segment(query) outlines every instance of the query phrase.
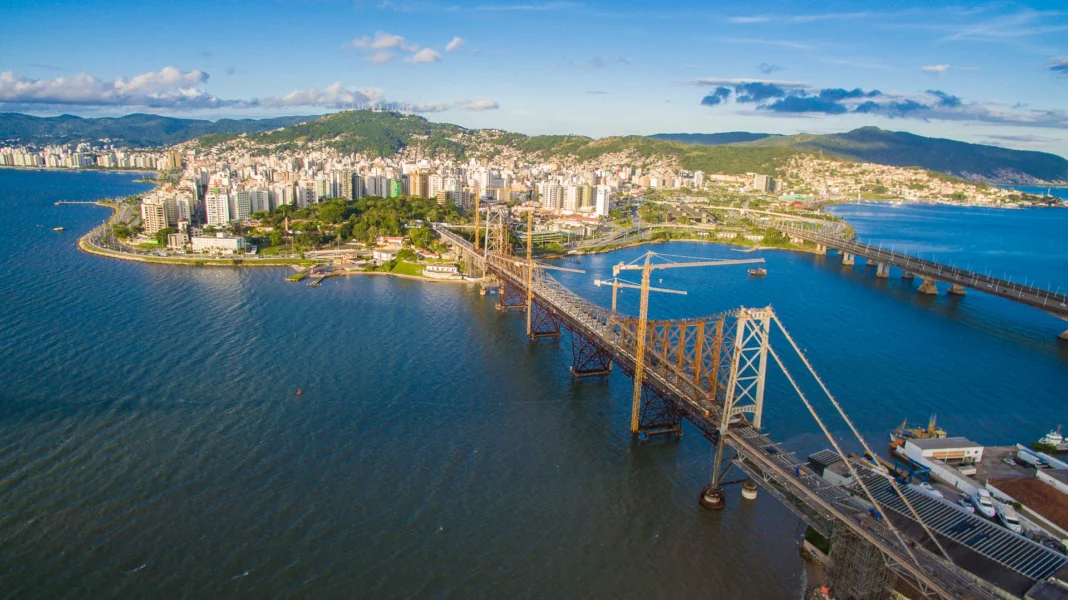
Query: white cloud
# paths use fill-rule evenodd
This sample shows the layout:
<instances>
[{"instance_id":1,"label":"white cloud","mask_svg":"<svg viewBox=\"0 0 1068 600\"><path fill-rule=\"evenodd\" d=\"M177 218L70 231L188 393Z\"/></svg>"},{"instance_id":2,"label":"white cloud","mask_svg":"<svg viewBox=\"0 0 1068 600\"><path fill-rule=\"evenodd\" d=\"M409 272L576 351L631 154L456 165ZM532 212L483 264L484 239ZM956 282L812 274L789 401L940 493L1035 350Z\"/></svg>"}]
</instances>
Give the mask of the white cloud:
<instances>
[{"instance_id":1,"label":"white cloud","mask_svg":"<svg viewBox=\"0 0 1068 600\"><path fill-rule=\"evenodd\" d=\"M362 90L348 90L339 82L335 82L324 90L312 89L295 90L279 98L268 98L254 102L260 105L278 107L305 106L321 106L332 107L348 105L367 105L381 102L383 98L381 91L374 88L369 88Z\"/></svg>"},{"instance_id":2,"label":"white cloud","mask_svg":"<svg viewBox=\"0 0 1068 600\"><path fill-rule=\"evenodd\" d=\"M403 36L396 35L381 31L377 31L373 38L366 36L354 39L347 45L354 48L376 51L380 51L394 49L413 52L419 50L419 45L408 43Z\"/></svg>"},{"instance_id":3,"label":"white cloud","mask_svg":"<svg viewBox=\"0 0 1068 600\"><path fill-rule=\"evenodd\" d=\"M69 77L61 77L49 80L37 80L18 75L11 71L0 72L0 103L16 104L101 106L133 106L155 108L188 109L219 108L229 104L194 86L208 81L208 73L197 70L186 72L173 67L166 67L158 72L151 72L138 75L128 80L121 77L111 81L102 80L83 73Z\"/></svg>"},{"instance_id":4,"label":"white cloud","mask_svg":"<svg viewBox=\"0 0 1068 600\"><path fill-rule=\"evenodd\" d=\"M949 69L951 65L945 64L941 64L937 65L921 66L920 69L925 72L931 74L937 75L941 75Z\"/></svg>"},{"instance_id":5,"label":"white cloud","mask_svg":"<svg viewBox=\"0 0 1068 600\"><path fill-rule=\"evenodd\" d=\"M406 62L417 63L433 63L440 62L442 59L441 54L432 49L426 48L421 50L420 50L405 60Z\"/></svg>"},{"instance_id":6,"label":"white cloud","mask_svg":"<svg viewBox=\"0 0 1068 600\"><path fill-rule=\"evenodd\" d=\"M762 23L772 20L769 16L760 16L741 16L728 18L727 21L731 23L741 24Z\"/></svg>"},{"instance_id":7,"label":"white cloud","mask_svg":"<svg viewBox=\"0 0 1068 600\"><path fill-rule=\"evenodd\" d=\"M465 45L465 41L459 37L453 37L451 41L445 46L445 52L451 52L461 48Z\"/></svg>"},{"instance_id":8,"label":"white cloud","mask_svg":"<svg viewBox=\"0 0 1068 600\"><path fill-rule=\"evenodd\" d=\"M554 2L520 4L498 5L479 5L474 9L478 11L505 11L509 12L514 11L542 11L563 10L581 7L583 5L579 2L561 1Z\"/></svg>"},{"instance_id":9,"label":"white cloud","mask_svg":"<svg viewBox=\"0 0 1068 600\"><path fill-rule=\"evenodd\" d=\"M395 54L388 52L376 52L368 57L367 61L376 64L382 64L387 63L393 60L396 56Z\"/></svg>"},{"instance_id":10,"label":"white cloud","mask_svg":"<svg viewBox=\"0 0 1068 600\"><path fill-rule=\"evenodd\" d=\"M487 99L482 99L480 100L461 100L456 103L456 106L465 110L476 111L495 110L499 109L499 102Z\"/></svg>"}]
</instances>

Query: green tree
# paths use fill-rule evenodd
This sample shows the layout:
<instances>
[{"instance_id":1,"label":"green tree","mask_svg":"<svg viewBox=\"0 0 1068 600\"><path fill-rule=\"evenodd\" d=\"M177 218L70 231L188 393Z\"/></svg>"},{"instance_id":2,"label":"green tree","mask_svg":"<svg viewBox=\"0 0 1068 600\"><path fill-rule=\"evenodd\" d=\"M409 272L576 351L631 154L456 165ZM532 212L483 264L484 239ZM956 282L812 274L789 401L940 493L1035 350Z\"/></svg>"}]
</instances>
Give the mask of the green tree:
<instances>
[{"instance_id":1,"label":"green tree","mask_svg":"<svg viewBox=\"0 0 1068 600\"><path fill-rule=\"evenodd\" d=\"M154 236L157 241L159 245L166 245L168 235L173 233L177 233L177 229L168 227L157 231Z\"/></svg>"},{"instance_id":2,"label":"green tree","mask_svg":"<svg viewBox=\"0 0 1068 600\"><path fill-rule=\"evenodd\" d=\"M271 246L280 246L283 242L283 235L280 229L275 228L271 232L269 238Z\"/></svg>"}]
</instances>

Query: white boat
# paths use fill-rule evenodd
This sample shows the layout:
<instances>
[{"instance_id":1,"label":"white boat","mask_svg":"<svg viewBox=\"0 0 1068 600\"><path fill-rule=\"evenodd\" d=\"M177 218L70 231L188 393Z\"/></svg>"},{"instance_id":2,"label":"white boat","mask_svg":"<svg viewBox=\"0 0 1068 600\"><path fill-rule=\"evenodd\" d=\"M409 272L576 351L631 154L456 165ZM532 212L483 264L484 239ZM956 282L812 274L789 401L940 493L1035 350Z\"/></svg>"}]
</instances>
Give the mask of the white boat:
<instances>
[{"instance_id":1,"label":"white boat","mask_svg":"<svg viewBox=\"0 0 1068 600\"><path fill-rule=\"evenodd\" d=\"M997 513L992 501L990 493L984 489L979 489L971 496L972 503L978 512L990 518L995 518Z\"/></svg>"},{"instance_id":2,"label":"white boat","mask_svg":"<svg viewBox=\"0 0 1068 600\"><path fill-rule=\"evenodd\" d=\"M973 515L976 511L971 499L967 494L961 494L958 500L957 504L966 512Z\"/></svg>"},{"instance_id":3,"label":"white boat","mask_svg":"<svg viewBox=\"0 0 1068 600\"><path fill-rule=\"evenodd\" d=\"M1016 533L1023 533L1023 528L1013 507L1005 504L998 503L996 507L996 512L998 520L1007 528Z\"/></svg>"},{"instance_id":4,"label":"white boat","mask_svg":"<svg viewBox=\"0 0 1068 600\"><path fill-rule=\"evenodd\" d=\"M1051 445L1060 449L1064 446L1064 439L1061 433L1061 427L1059 424L1056 429L1048 433L1038 441L1039 443Z\"/></svg>"},{"instance_id":5,"label":"white boat","mask_svg":"<svg viewBox=\"0 0 1068 600\"><path fill-rule=\"evenodd\" d=\"M930 484L931 483L925 482L921 482L916 485L918 490L923 493L931 497L944 498L944 495Z\"/></svg>"}]
</instances>

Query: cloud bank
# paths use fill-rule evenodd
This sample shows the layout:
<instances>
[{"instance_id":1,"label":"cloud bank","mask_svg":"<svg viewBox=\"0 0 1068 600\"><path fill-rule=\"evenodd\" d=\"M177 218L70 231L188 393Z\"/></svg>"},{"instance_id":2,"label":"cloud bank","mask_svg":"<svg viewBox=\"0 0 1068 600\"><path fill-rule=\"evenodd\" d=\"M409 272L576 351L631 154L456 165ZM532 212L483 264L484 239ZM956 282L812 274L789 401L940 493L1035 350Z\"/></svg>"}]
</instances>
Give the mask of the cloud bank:
<instances>
[{"instance_id":1,"label":"cloud bank","mask_svg":"<svg viewBox=\"0 0 1068 600\"><path fill-rule=\"evenodd\" d=\"M993 124L1068 129L1068 112L1061 110L1042 110L984 102L968 101L940 90L930 89L921 94L898 94L858 88L818 88L798 82L715 78L703 78L687 83L714 89L699 102L703 106L719 109L728 104L733 94L733 104L749 109L773 114L801 116L839 115L853 114L928 120L969 121ZM1061 69L1068 73L1068 56ZM1051 61L1050 71L1057 66Z\"/></svg>"},{"instance_id":2,"label":"cloud bank","mask_svg":"<svg viewBox=\"0 0 1068 600\"><path fill-rule=\"evenodd\" d=\"M221 99L196 86L208 82L209 74L198 70L182 71L173 67L167 67L157 72L145 73L128 79L122 78L106 81L84 74L47 80L30 79L10 71L0 72L0 107L22 110L89 108L153 109L175 111L192 111L208 109L286 109L298 107L330 108L334 109L377 106L389 110L423 113L438 112L455 109L473 111L499 110L499 103L493 99L460 100L449 102L408 103L387 99L382 91L376 88L350 89L338 81L323 89L311 88L294 90L281 96L247 99Z\"/></svg>"}]
</instances>

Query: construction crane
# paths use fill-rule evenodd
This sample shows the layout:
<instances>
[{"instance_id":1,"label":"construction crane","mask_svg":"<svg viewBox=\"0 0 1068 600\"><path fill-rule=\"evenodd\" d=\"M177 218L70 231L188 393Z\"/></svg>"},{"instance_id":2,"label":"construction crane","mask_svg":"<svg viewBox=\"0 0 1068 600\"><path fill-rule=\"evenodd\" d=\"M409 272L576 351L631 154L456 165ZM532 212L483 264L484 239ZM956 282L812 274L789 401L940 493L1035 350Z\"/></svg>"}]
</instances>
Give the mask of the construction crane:
<instances>
[{"instance_id":1,"label":"construction crane","mask_svg":"<svg viewBox=\"0 0 1068 600\"><path fill-rule=\"evenodd\" d=\"M633 386L631 429L632 435L638 435L640 426L640 410L642 386L644 378L644 367L647 338L648 312L648 298L650 289L650 278L652 270L714 266L723 266L764 263L763 258L738 260L691 260L687 262L674 262L675 258L691 259L695 258L660 254L651 251L629 263L621 262L613 267L613 276L617 277L621 271L642 271L642 278L640 287L641 295L637 334L636 362L633 379ZM653 263L654 257L667 262Z\"/></svg>"},{"instance_id":2,"label":"construction crane","mask_svg":"<svg viewBox=\"0 0 1068 600\"><path fill-rule=\"evenodd\" d=\"M617 306L617 299L618 289L622 288L633 289L641 289L641 285L627 282L616 277L610 280L602 280L598 279L594 281L594 284L599 287L603 285L612 287L612 293L611 312L616 314ZM659 292L683 295L687 295L687 291L667 289L665 288L649 287L649 292Z\"/></svg>"},{"instance_id":3,"label":"construction crane","mask_svg":"<svg viewBox=\"0 0 1068 600\"><path fill-rule=\"evenodd\" d=\"M525 265L527 270L526 275L527 300L526 307L526 328L528 337L532 336L533 281L533 273L535 267L539 268L577 273L585 273L584 270L575 269L537 263L533 259L533 208L527 214L527 236L526 261L517 261L516 265Z\"/></svg>"}]
</instances>

